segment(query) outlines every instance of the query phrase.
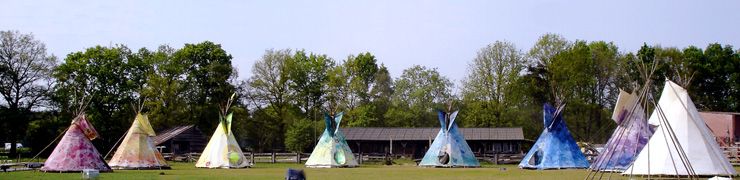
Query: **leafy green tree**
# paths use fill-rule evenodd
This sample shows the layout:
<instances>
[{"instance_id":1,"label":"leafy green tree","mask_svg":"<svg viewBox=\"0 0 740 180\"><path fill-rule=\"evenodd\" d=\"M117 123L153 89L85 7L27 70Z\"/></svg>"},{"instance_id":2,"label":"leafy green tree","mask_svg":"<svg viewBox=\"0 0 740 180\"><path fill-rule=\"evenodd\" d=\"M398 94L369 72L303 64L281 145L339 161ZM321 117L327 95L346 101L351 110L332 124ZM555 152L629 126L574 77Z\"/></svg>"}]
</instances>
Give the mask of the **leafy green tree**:
<instances>
[{"instance_id":1,"label":"leafy green tree","mask_svg":"<svg viewBox=\"0 0 740 180\"><path fill-rule=\"evenodd\" d=\"M167 45L163 45L158 47L157 51L153 52L143 49L139 51L139 54L145 62L150 64L151 72L147 76L147 82L144 87L142 94L146 99L145 107L150 109L149 114L149 119L153 127L159 129L168 128L172 126L193 124L195 122L189 121L187 109L187 102L185 98L187 90L184 85L185 81L185 66L180 59L174 58L174 54L177 50Z\"/></svg>"},{"instance_id":2,"label":"leafy green tree","mask_svg":"<svg viewBox=\"0 0 740 180\"><path fill-rule=\"evenodd\" d=\"M235 87L232 83L237 74L236 70L232 67L232 56L222 49L220 44L216 44L209 41L205 41L197 44L186 44L183 48L176 51L173 55L176 62L181 62L184 66L186 78L183 87L187 90L184 97L187 100L188 108L185 112L190 112L190 118L208 134L211 133L218 122L217 118L220 104L224 104L235 91Z\"/></svg>"},{"instance_id":3,"label":"leafy green tree","mask_svg":"<svg viewBox=\"0 0 740 180\"><path fill-rule=\"evenodd\" d=\"M525 86L533 87L522 94L526 101L537 103L526 107L523 114L537 120L541 120L541 116L533 113L541 113L542 103L555 101L551 104L558 105L567 102L567 106L563 113L572 134L577 140L595 142L606 141L611 134L607 133L616 126L608 119L610 110L618 93L619 86L626 86L627 79L625 75L629 61L620 54L617 47L611 43L601 41L589 42L579 40L568 42L558 36L552 36L548 34L540 38L539 42L530 51L530 55L535 59L535 64L529 67L527 72L518 82ZM522 123L536 126L538 128L524 128L529 129L541 130L542 123ZM542 92L548 92L553 96L542 96ZM550 86L546 90L543 86Z\"/></svg>"},{"instance_id":4,"label":"leafy green tree","mask_svg":"<svg viewBox=\"0 0 740 180\"><path fill-rule=\"evenodd\" d=\"M423 66L415 65L410 68L404 70L402 75L394 81L395 87L395 91L392 96L393 108L385 114L386 119L392 119L391 125L405 127L432 127L436 125L438 119L435 108L439 108L444 109L446 103L452 101L451 89L454 85L447 77L440 75L436 68L429 69Z\"/></svg>"},{"instance_id":5,"label":"leafy green tree","mask_svg":"<svg viewBox=\"0 0 740 180\"><path fill-rule=\"evenodd\" d=\"M385 80L384 84L377 85L375 81L379 70L375 56L368 52L355 55L351 55L341 64L337 66L330 71L326 82L327 90L326 103L327 109L331 112L337 113L341 110L345 111L345 115L342 120L348 125L371 125L369 124L377 125L380 121L379 116L376 111L379 110L370 104L375 102L376 93L381 93L381 90L373 91L376 86L385 86L389 85L388 80L383 77L379 77L378 80ZM385 109L380 109L380 111L385 111ZM373 112L364 112L371 110ZM387 71L380 73L387 73Z\"/></svg>"},{"instance_id":6,"label":"leafy green tree","mask_svg":"<svg viewBox=\"0 0 740 180\"><path fill-rule=\"evenodd\" d=\"M696 98L697 108L706 110L717 111L740 111L740 105L738 105L738 101L740 89L738 89L740 80L740 58L730 45L723 46L719 44L715 43L709 45L706 49L703 54L696 52L696 48L690 48L683 51L688 54L691 64L691 68L697 73L692 82L696 89L693 93Z\"/></svg>"},{"instance_id":7,"label":"leafy green tree","mask_svg":"<svg viewBox=\"0 0 740 180\"><path fill-rule=\"evenodd\" d=\"M101 136L99 139L103 142L96 146L103 151L110 149L118 138L124 133L129 125L129 121L134 117L134 111L130 105L134 99L138 99L140 90L143 85L147 73L143 71L148 67L137 54L133 54L126 46L118 45L114 47L106 47L98 46L89 48L83 52L68 53L65 62L53 69L56 82L54 99L60 108L68 108L66 112L70 113L75 107L79 106L75 100L86 98L90 102L85 111L89 119ZM74 114L68 114L65 119L72 119Z\"/></svg>"},{"instance_id":8,"label":"leafy green tree","mask_svg":"<svg viewBox=\"0 0 740 180\"><path fill-rule=\"evenodd\" d=\"M555 102L555 104L562 104L563 99L564 99L561 85L553 81L556 75L552 73L558 70L551 69L556 60L556 55L562 52L567 50L572 45L563 37L557 34L547 33L539 38L533 47L529 50L529 55L535 62L545 73L542 73L543 77L542 77L545 81L549 81L548 85L549 85L551 96Z\"/></svg>"},{"instance_id":9,"label":"leafy green tree","mask_svg":"<svg viewBox=\"0 0 740 180\"><path fill-rule=\"evenodd\" d=\"M3 98L0 102L0 136L5 140L13 144L25 136L25 132L31 120L29 116L34 108L41 106L46 99L48 90L50 89L50 78L51 70L56 66L56 56L47 54L45 44L34 38L33 34L22 34L18 31L0 31L0 94ZM17 151L16 146L12 145L10 151L10 157L14 157Z\"/></svg>"},{"instance_id":10,"label":"leafy green tree","mask_svg":"<svg viewBox=\"0 0 740 180\"><path fill-rule=\"evenodd\" d=\"M294 96L295 90L291 88L291 66L293 62L291 49L276 50L268 49L265 53L260 61L257 61L252 69L253 76L247 82L247 95L258 113L255 113L254 118L255 128L264 128L259 130L262 134L252 134L252 137L258 137L258 145L257 149L263 150L269 148L273 145L272 141L277 140L282 141L286 131L291 124L300 117L303 112L294 103L296 96Z\"/></svg>"},{"instance_id":11,"label":"leafy green tree","mask_svg":"<svg viewBox=\"0 0 740 180\"><path fill-rule=\"evenodd\" d=\"M371 91L371 93L373 96L373 101L367 105L367 109L362 110L375 110L370 116L370 113L362 113L366 115L359 118L363 120L363 117L367 117L368 122L366 127L384 127L388 125L388 119L385 118L384 114L386 114L392 106L391 97L395 91L392 78L387 68L382 63L379 69L375 75L375 85Z\"/></svg>"},{"instance_id":12,"label":"leafy green tree","mask_svg":"<svg viewBox=\"0 0 740 180\"><path fill-rule=\"evenodd\" d=\"M352 127L379 127L384 126L388 123L386 118L384 116L392 106L391 98L394 91L393 82L387 69L384 65L381 65L379 69L374 76L374 80L372 81L374 85L369 95L372 100L366 103L362 103L358 106L348 110L345 114L345 117L353 117L351 118L345 118L346 125Z\"/></svg>"},{"instance_id":13,"label":"leafy green tree","mask_svg":"<svg viewBox=\"0 0 740 180\"><path fill-rule=\"evenodd\" d=\"M293 91L294 100L306 113L312 119L321 119L319 107L323 104L322 99L324 95L324 82L328 80L328 70L333 67L334 63L331 58L324 54L323 55L313 54L307 55L305 51L301 50L294 54L289 63L289 71L290 87Z\"/></svg>"},{"instance_id":14,"label":"leafy green tree","mask_svg":"<svg viewBox=\"0 0 740 180\"><path fill-rule=\"evenodd\" d=\"M285 136L286 138L284 142L287 150L300 153L305 152L313 146L313 142L311 134L313 133L313 129L315 125L312 120L304 119L300 119L302 120L295 121L288 129Z\"/></svg>"},{"instance_id":15,"label":"leafy green tree","mask_svg":"<svg viewBox=\"0 0 740 180\"><path fill-rule=\"evenodd\" d=\"M345 63L346 70L349 76L349 83L351 90L352 94L358 99L354 99L348 104L351 110L354 106L366 104L371 101L371 97L370 92L374 82L374 76L378 70L377 60L374 55L372 55L368 52L364 53L361 53L356 56L350 56Z\"/></svg>"},{"instance_id":16,"label":"leafy green tree","mask_svg":"<svg viewBox=\"0 0 740 180\"><path fill-rule=\"evenodd\" d=\"M683 52L679 49L675 47L667 47L655 46L655 58L660 59L661 63L664 64L663 69L660 71L666 76L663 78L667 78L675 82L684 86L688 85L690 78L694 73L689 67L689 63L684 56Z\"/></svg>"},{"instance_id":17,"label":"leafy green tree","mask_svg":"<svg viewBox=\"0 0 740 180\"><path fill-rule=\"evenodd\" d=\"M497 41L479 50L475 59L468 63L468 73L466 78L462 82L463 86L462 89L463 99L467 108L465 108L466 113L461 116L469 126L480 127L506 127L515 125L517 116L515 110L520 102L516 96L516 82L526 65L526 60L520 50L513 44L507 41Z\"/></svg>"}]
</instances>

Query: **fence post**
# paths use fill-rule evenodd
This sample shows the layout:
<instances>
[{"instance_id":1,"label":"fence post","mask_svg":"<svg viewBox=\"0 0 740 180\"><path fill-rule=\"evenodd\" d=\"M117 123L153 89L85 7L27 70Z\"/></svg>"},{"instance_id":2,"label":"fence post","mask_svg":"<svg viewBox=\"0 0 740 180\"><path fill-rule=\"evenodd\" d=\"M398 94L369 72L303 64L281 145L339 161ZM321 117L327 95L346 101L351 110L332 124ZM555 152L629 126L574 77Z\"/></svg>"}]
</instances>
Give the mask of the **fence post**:
<instances>
[{"instance_id":1,"label":"fence post","mask_svg":"<svg viewBox=\"0 0 740 180\"><path fill-rule=\"evenodd\" d=\"M498 162L499 156L497 151L494 155L494 164L496 164L497 166Z\"/></svg>"},{"instance_id":2,"label":"fence post","mask_svg":"<svg viewBox=\"0 0 740 180\"><path fill-rule=\"evenodd\" d=\"M250 152L250 163L254 164L255 163L254 160L254 152Z\"/></svg>"},{"instance_id":3,"label":"fence post","mask_svg":"<svg viewBox=\"0 0 740 180\"><path fill-rule=\"evenodd\" d=\"M271 155L271 159L272 163L276 163L275 157L276 157L274 150Z\"/></svg>"},{"instance_id":4,"label":"fence post","mask_svg":"<svg viewBox=\"0 0 740 180\"><path fill-rule=\"evenodd\" d=\"M296 153L296 158L297 164L301 164L301 154L300 153Z\"/></svg>"},{"instance_id":5,"label":"fence post","mask_svg":"<svg viewBox=\"0 0 740 180\"><path fill-rule=\"evenodd\" d=\"M359 154L359 159L358 157L359 161L359 164L362 164L363 162L363 155L361 151Z\"/></svg>"}]
</instances>

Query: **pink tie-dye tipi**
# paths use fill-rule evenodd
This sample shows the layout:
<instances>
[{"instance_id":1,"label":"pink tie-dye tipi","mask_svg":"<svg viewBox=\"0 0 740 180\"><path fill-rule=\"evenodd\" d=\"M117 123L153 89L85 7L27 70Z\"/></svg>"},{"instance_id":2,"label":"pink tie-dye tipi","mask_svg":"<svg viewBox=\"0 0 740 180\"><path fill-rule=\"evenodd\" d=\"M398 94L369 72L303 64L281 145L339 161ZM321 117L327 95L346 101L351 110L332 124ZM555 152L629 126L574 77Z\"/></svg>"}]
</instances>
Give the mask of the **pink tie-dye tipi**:
<instances>
[{"instance_id":1,"label":"pink tie-dye tipi","mask_svg":"<svg viewBox=\"0 0 740 180\"><path fill-rule=\"evenodd\" d=\"M101 172L111 172L113 171L103 159L100 154L93 145L90 138L96 138L97 134L88 121L84 117L84 112L74 120L61 140L44 164L41 170L47 172L80 172L84 169L95 169Z\"/></svg>"}]
</instances>

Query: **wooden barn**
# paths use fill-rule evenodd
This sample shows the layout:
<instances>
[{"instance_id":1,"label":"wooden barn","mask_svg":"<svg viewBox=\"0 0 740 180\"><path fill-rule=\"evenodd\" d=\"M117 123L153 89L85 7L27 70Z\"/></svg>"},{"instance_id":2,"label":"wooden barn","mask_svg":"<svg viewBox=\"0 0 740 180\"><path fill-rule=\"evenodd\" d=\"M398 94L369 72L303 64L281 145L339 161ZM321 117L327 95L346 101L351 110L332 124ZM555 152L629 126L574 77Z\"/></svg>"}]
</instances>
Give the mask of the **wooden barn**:
<instances>
[{"instance_id":1,"label":"wooden barn","mask_svg":"<svg viewBox=\"0 0 740 180\"><path fill-rule=\"evenodd\" d=\"M193 125L188 125L184 126L179 126L168 129L158 132L156 136L152 138L153 143L160 149L162 153L172 153L176 155L182 155L186 153L194 152L199 153L203 151L208 142L208 138L198 128Z\"/></svg>"},{"instance_id":2,"label":"wooden barn","mask_svg":"<svg viewBox=\"0 0 740 180\"><path fill-rule=\"evenodd\" d=\"M438 127L420 128L396 128L374 127L344 127L340 129L353 153L381 153L402 154L408 157L417 158L422 158L440 130ZM503 127L499 128L459 128L472 151L477 154L515 154L522 153L521 146L525 141L521 127Z\"/></svg>"}]
</instances>

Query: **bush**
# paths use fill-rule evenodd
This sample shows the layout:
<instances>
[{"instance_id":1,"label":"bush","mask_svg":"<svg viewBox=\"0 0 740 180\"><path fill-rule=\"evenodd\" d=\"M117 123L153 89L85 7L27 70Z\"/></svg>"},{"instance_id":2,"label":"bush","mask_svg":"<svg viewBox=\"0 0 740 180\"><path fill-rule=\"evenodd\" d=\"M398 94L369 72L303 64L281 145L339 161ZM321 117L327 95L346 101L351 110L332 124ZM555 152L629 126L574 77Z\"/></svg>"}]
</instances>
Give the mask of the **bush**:
<instances>
[{"instance_id":1,"label":"bush","mask_svg":"<svg viewBox=\"0 0 740 180\"><path fill-rule=\"evenodd\" d=\"M297 152L301 153L305 150L311 147L313 142L312 137L313 129L312 131L313 125L312 121L305 119L300 120L296 121L292 124L288 130L285 135L286 138L284 143L287 149L292 152Z\"/></svg>"}]
</instances>

